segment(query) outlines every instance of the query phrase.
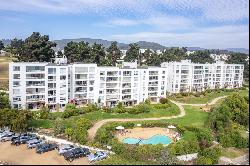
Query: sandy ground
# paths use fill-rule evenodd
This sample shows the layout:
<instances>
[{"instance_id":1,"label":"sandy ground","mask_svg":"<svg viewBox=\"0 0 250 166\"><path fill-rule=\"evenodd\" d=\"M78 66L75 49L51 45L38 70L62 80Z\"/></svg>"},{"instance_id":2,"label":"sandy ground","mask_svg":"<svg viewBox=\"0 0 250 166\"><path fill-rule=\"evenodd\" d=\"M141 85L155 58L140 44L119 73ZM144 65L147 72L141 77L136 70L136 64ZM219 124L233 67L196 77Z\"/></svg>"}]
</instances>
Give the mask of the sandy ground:
<instances>
[{"instance_id":1,"label":"sandy ground","mask_svg":"<svg viewBox=\"0 0 250 166\"><path fill-rule=\"evenodd\" d=\"M13 146L8 142L0 142L0 161L4 161L10 164L19 165L91 165L86 157L82 158L76 159L72 162L69 162L65 160L63 156L60 156L57 151L58 150L55 150L41 154L37 154L34 149L27 149L26 143L19 146Z\"/></svg>"},{"instance_id":2,"label":"sandy ground","mask_svg":"<svg viewBox=\"0 0 250 166\"><path fill-rule=\"evenodd\" d=\"M129 131L129 133L128 131L125 135L117 134L116 133L116 137L117 137L119 141L121 141L125 138L129 137L136 138L141 139L139 138L146 139L147 139L153 136L158 134L167 136L173 140L173 136L170 134L174 132L173 131L169 129L169 131L168 133L166 128L152 127L154 128L146 128L136 127L138 128L130 129L125 129Z\"/></svg>"}]
</instances>

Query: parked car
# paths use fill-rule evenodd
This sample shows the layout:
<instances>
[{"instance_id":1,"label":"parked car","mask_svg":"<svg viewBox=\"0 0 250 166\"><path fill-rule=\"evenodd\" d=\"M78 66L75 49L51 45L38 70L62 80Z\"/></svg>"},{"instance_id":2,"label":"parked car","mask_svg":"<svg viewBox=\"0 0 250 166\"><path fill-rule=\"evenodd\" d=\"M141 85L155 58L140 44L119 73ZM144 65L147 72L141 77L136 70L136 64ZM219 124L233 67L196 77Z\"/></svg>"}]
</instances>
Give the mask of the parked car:
<instances>
[{"instance_id":1,"label":"parked car","mask_svg":"<svg viewBox=\"0 0 250 166\"><path fill-rule=\"evenodd\" d=\"M28 141L32 139L34 139L28 136L21 136L17 138L12 141L11 144L18 146L18 145L23 144L24 144Z\"/></svg>"},{"instance_id":2,"label":"parked car","mask_svg":"<svg viewBox=\"0 0 250 166\"><path fill-rule=\"evenodd\" d=\"M90 154L90 153L89 149L85 148L77 148L73 149L69 151L64 153L63 155L66 161L67 160L71 162L75 159L77 158L84 157Z\"/></svg>"},{"instance_id":3,"label":"parked car","mask_svg":"<svg viewBox=\"0 0 250 166\"><path fill-rule=\"evenodd\" d=\"M31 140L27 142L27 148L31 149L37 147L39 145L44 144L44 142L42 140L38 139L33 139L35 140Z\"/></svg>"},{"instance_id":4,"label":"parked car","mask_svg":"<svg viewBox=\"0 0 250 166\"><path fill-rule=\"evenodd\" d=\"M13 135L13 133L4 133L6 134L2 134L0 137L0 140L1 142L6 141L10 141Z\"/></svg>"},{"instance_id":5,"label":"parked car","mask_svg":"<svg viewBox=\"0 0 250 166\"><path fill-rule=\"evenodd\" d=\"M65 144L67 145L63 145L58 148L58 153L61 155L66 152L71 150L75 148L73 145Z\"/></svg>"},{"instance_id":6,"label":"parked car","mask_svg":"<svg viewBox=\"0 0 250 166\"><path fill-rule=\"evenodd\" d=\"M21 136L15 135L14 134L11 138L11 142L12 141L19 138Z\"/></svg>"},{"instance_id":7,"label":"parked car","mask_svg":"<svg viewBox=\"0 0 250 166\"><path fill-rule=\"evenodd\" d=\"M95 152L97 153L91 154L89 155L88 158L89 161L92 162L104 159L108 157L107 153L100 151Z\"/></svg>"},{"instance_id":8,"label":"parked car","mask_svg":"<svg viewBox=\"0 0 250 166\"><path fill-rule=\"evenodd\" d=\"M38 145L36 148L36 152L40 154L46 152L51 151L58 148L58 145L54 143L43 143L45 144Z\"/></svg>"}]
</instances>

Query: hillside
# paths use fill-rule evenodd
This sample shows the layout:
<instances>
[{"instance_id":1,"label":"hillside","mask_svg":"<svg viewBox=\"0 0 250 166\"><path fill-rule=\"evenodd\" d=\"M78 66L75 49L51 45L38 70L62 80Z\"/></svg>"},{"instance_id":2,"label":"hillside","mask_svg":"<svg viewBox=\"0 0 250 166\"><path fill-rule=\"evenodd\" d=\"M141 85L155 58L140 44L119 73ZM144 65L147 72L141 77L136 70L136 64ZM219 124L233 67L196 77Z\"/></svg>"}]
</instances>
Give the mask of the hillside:
<instances>
[{"instance_id":1,"label":"hillside","mask_svg":"<svg viewBox=\"0 0 250 166\"><path fill-rule=\"evenodd\" d=\"M57 51L62 50L67 43L71 41L76 42L84 41L90 43L90 45L91 45L96 42L96 43L101 44L106 48L110 46L112 41L105 40L101 39L81 38L77 38L79 39L68 39L54 40L57 44L57 45L54 50ZM136 42L137 43L138 43L141 49L142 48L147 49L145 48L156 50L163 50L169 47L167 47L154 42L140 41ZM224 53L231 52L238 52L242 53L249 54L249 49L241 48L229 48L225 49L210 49L208 50L213 50L212 52ZM195 47L186 47L188 51L195 51L200 50L204 50L207 48ZM129 45L130 44L120 43L118 41L118 45L120 49L128 49ZM6 45L10 44L10 39L2 39L3 43Z\"/></svg>"}]
</instances>

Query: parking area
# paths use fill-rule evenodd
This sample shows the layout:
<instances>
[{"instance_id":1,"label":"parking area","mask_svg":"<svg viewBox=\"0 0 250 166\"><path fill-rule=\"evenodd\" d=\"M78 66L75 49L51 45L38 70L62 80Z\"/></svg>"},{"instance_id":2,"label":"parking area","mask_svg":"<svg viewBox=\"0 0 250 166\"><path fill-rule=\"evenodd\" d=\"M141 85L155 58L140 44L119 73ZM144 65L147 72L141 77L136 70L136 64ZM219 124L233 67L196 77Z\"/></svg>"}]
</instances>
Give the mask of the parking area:
<instances>
[{"instance_id":1,"label":"parking area","mask_svg":"<svg viewBox=\"0 0 250 166\"><path fill-rule=\"evenodd\" d=\"M37 154L35 150L36 149L28 149L26 144L22 144L19 146L15 146L10 144L10 142L0 142L0 161L4 161L12 165L12 164L23 165L90 165L90 164L89 160L85 157L80 158L75 160L71 162L65 160L63 156L60 156L56 150L51 151L41 154Z\"/></svg>"}]
</instances>

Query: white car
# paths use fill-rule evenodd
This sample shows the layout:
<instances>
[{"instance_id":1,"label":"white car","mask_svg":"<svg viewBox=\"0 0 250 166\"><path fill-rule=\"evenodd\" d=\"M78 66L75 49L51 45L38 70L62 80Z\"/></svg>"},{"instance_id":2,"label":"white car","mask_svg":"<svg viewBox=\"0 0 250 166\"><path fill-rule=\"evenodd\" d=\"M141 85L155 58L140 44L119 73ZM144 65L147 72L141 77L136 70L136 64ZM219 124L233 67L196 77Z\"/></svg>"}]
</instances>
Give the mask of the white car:
<instances>
[{"instance_id":1,"label":"white car","mask_svg":"<svg viewBox=\"0 0 250 166\"><path fill-rule=\"evenodd\" d=\"M27 148L30 149L34 148L39 145L44 143L42 140L34 139L27 142Z\"/></svg>"},{"instance_id":2,"label":"white car","mask_svg":"<svg viewBox=\"0 0 250 166\"><path fill-rule=\"evenodd\" d=\"M13 133L5 133L0 136L0 140L1 142L4 141L10 141L13 135Z\"/></svg>"},{"instance_id":3,"label":"white car","mask_svg":"<svg viewBox=\"0 0 250 166\"><path fill-rule=\"evenodd\" d=\"M66 144L61 146L58 148L58 153L61 155L64 153L73 149L77 147L75 147L72 145Z\"/></svg>"}]
</instances>

